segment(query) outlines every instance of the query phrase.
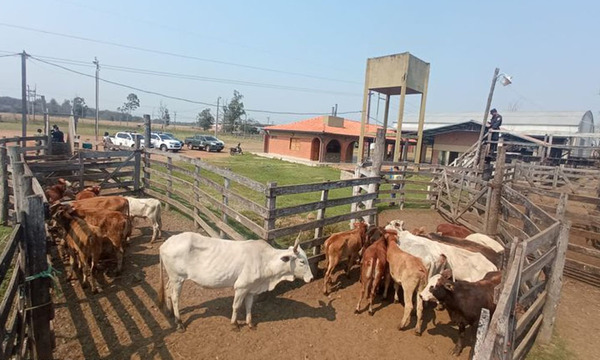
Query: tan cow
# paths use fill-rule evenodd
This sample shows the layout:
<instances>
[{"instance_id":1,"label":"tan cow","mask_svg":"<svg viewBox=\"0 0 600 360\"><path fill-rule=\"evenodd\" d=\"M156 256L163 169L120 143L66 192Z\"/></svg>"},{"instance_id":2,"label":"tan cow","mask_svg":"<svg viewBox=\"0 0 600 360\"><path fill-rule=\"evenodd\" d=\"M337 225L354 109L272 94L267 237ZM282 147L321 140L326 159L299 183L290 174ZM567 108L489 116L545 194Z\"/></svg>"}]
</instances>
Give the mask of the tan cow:
<instances>
[{"instance_id":1,"label":"tan cow","mask_svg":"<svg viewBox=\"0 0 600 360\"><path fill-rule=\"evenodd\" d=\"M328 285L331 281L331 276L334 269L343 257L348 257L348 262L346 270L346 275L349 273L350 269L358 257L361 249L365 246L366 238L366 231L369 224L362 222L355 222L353 230L335 233L328 238L324 244L324 252L326 257L327 267L324 279L324 286L323 291L326 296L328 293Z\"/></svg>"},{"instance_id":2,"label":"tan cow","mask_svg":"<svg viewBox=\"0 0 600 360\"><path fill-rule=\"evenodd\" d=\"M397 238L396 231L390 230L385 233L385 239L387 242L387 259L389 270L389 274L386 278L384 294L385 299L390 281L394 280L394 297L395 301L399 301L397 293L399 286L402 285L404 298L404 313L401 322L398 326L399 331L403 329L410 323L410 318L413 308L413 295L417 290L417 294L425 289L428 277L428 270L421 259L401 250L397 244ZM415 329L416 334L420 335L422 331L422 322L423 302L422 298L417 295L417 321Z\"/></svg>"}]
</instances>

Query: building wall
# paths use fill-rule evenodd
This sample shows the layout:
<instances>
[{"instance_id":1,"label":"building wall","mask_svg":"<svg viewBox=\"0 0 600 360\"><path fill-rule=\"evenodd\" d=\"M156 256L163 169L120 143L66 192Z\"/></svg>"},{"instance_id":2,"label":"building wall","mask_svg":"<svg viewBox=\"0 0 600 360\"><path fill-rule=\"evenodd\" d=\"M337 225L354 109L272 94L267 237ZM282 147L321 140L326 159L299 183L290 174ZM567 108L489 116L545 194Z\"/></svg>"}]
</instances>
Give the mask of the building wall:
<instances>
[{"instance_id":1,"label":"building wall","mask_svg":"<svg viewBox=\"0 0 600 360\"><path fill-rule=\"evenodd\" d=\"M358 137L344 136L339 136L328 134L302 134L279 132L271 132L267 138L265 136L264 151L268 153L301 158L311 160L312 148L312 141L316 138L320 139L319 157L319 161L324 162L348 162L353 161L348 152L348 146L352 147L354 142L358 141ZM340 154L326 153L327 144L334 139L340 143ZM356 156L356 150L353 155Z\"/></svg>"},{"instance_id":2,"label":"building wall","mask_svg":"<svg viewBox=\"0 0 600 360\"><path fill-rule=\"evenodd\" d=\"M474 143L478 141L479 133L473 132L458 131L454 132L437 135L434 138L433 151L453 151L461 153L466 152Z\"/></svg>"}]
</instances>

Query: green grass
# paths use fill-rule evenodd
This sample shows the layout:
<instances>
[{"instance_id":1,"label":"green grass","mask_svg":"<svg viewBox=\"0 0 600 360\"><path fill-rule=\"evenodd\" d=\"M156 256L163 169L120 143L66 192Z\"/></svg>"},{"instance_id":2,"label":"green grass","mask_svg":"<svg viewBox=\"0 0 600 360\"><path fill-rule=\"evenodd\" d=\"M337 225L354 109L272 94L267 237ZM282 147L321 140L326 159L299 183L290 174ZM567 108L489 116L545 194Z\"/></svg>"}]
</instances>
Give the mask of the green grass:
<instances>
[{"instance_id":1,"label":"green grass","mask_svg":"<svg viewBox=\"0 0 600 360\"><path fill-rule=\"evenodd\" d=\"M569 349L564 339L557 335L553 335L552 340L550 344L546 346L538 345L534 345L534 346L526 357L526 360L568 360L577 358L573 352Z\"/></svg>"}]
</instances>

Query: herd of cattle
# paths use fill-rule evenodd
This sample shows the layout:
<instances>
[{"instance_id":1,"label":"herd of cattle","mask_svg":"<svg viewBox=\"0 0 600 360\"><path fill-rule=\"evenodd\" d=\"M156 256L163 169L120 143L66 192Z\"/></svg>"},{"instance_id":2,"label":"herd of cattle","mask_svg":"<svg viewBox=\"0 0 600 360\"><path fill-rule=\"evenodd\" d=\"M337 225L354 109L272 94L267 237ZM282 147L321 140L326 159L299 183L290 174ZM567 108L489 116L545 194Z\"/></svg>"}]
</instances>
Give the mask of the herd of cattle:
<instances>
[{"instance_id":1,"label":"herd of cattle","mask_svg":"<svg viewBox=\"0 0 600 360\"><path fill-rule=\"evenodd\" d=\"M502 261L504 246L484 234L473 234L466 228L452 224L443 224L437 227L436 232L428 234L424 228L405 231L403 221L395 220L383 227L371 226L363 222L355 222L353 230L332 234L323 245L327 263L322 290L326 295L331 291L333 271L342 259L347 258L346 274L360 258L360 293L355 312L361 313L363 299L367 297L369 314L373 315L373 302L380 285L384 285L383 297L386 299L390 282L394 282L394 300L399 302L398 289L403 288L404 313L398 329L404 329L410 324L413 302L416 297L416 335L422 334L423 301L436 302L447 309L451 319L459 325L459 337L452 354L459 355L464 348L465 326L477 324L482 307L494 312L494 288L500 283L502 275L498 269ZM238 331L237 313L244 302L246 312L246 324L253 329L251 310L256 295L274 289L279 282L301 279L308 283L314 278L306 254L298 244L299 235L294 245L285 250L277 249L262 241L236 241L211 238L189 231L169 237L160 247L160 276L159 303L166 305L175 317L177 330L186 331L179 313L179 299L183 282L190 279L205 288L234 287L234 295L231 324ZM45 190L46 196L51 206L51 233L63 243L69 256L72 271L81 270L83 282L89 284L94 293L101 290L93 274L103 252L109 251L117 257L117 274L122 268L124 247L131 233L131 220L135 217L149 218L153 225L152 242L161 235L161 208L159 200L114 196L99 196L99 186L87 188L76 194L70 193L70 183L61 179L57 183ZM167 275L166 285L163 278L163 268Z\"/></svg>"}]
</instances>

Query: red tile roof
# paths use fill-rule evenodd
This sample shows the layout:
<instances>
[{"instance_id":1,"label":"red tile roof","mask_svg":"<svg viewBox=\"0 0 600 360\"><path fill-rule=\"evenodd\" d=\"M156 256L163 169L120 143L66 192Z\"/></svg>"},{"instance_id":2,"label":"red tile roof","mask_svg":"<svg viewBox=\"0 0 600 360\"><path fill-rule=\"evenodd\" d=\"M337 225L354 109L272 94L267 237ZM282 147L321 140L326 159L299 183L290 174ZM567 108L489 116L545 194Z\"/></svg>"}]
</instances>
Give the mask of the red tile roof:
<instances>
[{"instance_id":1,"label":"red tile roof","mask_svg":"<svg viewBox=\"0 0 600 360\"><path fill-rule=\"evenodd\" d=\"M343 127L339 127L329 126L325 124L324 119L327 116L320 116L308 119L288 124L270 126L265 128L265 130L282 131L292 131L312 133L323 133L352 136L360 136L360 132L361 122L359 121L344 119ZM371 124L367 124L366 130L366 134L375 134L377 129L381 128L383 127Z\"/></svg>"}]
</instances>

